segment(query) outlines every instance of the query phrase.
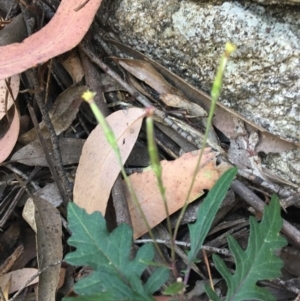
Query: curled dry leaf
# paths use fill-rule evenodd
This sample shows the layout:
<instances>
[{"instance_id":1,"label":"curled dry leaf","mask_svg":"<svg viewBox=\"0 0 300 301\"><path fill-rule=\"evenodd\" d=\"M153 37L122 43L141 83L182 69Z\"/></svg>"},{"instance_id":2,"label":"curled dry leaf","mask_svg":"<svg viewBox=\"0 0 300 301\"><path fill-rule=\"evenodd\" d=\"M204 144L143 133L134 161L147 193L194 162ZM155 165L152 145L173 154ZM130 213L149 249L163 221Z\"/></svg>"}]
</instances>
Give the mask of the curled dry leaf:
<instances>
[{"instance_id":1,"label":"curled dry leaf","mask_svg":"<svg viewBox=\"0 0 300 301\"><path fill-rule=\"evenodd\" d=\"M39 31L26 39L21 43L16 43L0 47L0 79L6 78L15 74L20 73L30 68L46 61L75 47L82 39L88 30L99 7L102 1L103 0L89 0L82 8L77 9L83 2L83 0L75 0L71 1L67 0L63 0L58 8L57 12L48 24Z\"/></svg>"},{"instance_id":2,"label":"curled dry leaf","mask_svg":"<svg viewBox=\"0 0 300 301\"><path fill-rule=\"evenodd\" d=\"M200 152L196 151L185 154L177 160L171 161L162 161L161 164L163 170L162 175L163 184L166 191L166 197L168 204L169 213L171 214L182 208L185 202L198 157ZM167 217L164 208L163 201L157 186L157 180L152 170L141 173L136 173L130 176L129 178L143 211L147 218L149 224L151 228L155 226ZM216 157L217 153L211 151L208 147L203 154L199 170L197 174L195 183L191 192L189 202L193 201L202 195L204 189L211 189L219 178L231 165L225 163L216 166ZM135 239L146 233L147 229L136 206L128 194L127 197L131 216Z\"/></svg>"},{"instance_id":3,"label":"curled dry leaf","mask_svg":"<svg viewBox=\"0 0 300 301\"><path fill-rule=\"evenodd\" d=\"M1 124L0 129L0 163L4 162L10 154L14 147L17 141L19 133L20 127L20 121L19 114L15 106L14 106L9 110L8 115L9 119L11 122L10 124L7 119L3 120L0 121Z\"/></svg>"},{"instance_id":4,"label":"curled dry leaf","mask_svg":"<svg viewBox=\"0 0 300 301\"><path fill-rule=\"evenodd\" d=\"M114 57L113 59L118 63L125 69L133 75L140 80L145 82L152 88L157 91L160 95L161 100L168 106L174 107L187 110L188 114L194 117L200 117L207 116L207 112L197 104L191 102L185 98L182 92L178 89L169 84L165 79L151 64L147 62L142 60L128 59L118 58Z\"/></svg>"},{"instance_id":5,"label":"curled dry leaf","mask_svg":"<svg viewBox=\"0 0 300 301\"><path fill-rule=\"evenodd\" d=\"M111 189L120 171L120 167L115 154L108 142L99 124L89 136L83 148L75 179L74 190L74 202L89 213L96 211L100 211L104 216ZM123 163L126 161L136 141L142 122L144 114L144 110L137 108L131 108L128 110L115 112L106 118L116 137L121 154Z\"/></svg>"},{"instance_id":6,"label":"curled dry leaf","mask_svg":"<svg viewBox=\"0 0 300 301\"><path fill-rule=\"evenodd\" d=\"M2 276L0 276L0 286L2 290L4 290L9 280L11 279L11 284L9 288L9 294L13 293L17 291L23 287L26 282L38 272L38 270L34 268L23 268L25 269L16 270L8 273ZM36 277L32 282L30 282L27 286L37 283L40 277Z\"/></svg>"},{"instance_id":7,"label":"curled dry leaf","mask_svg":"<svg viewBox=\"0 0 300 301\"><path fill-rule=\"evenodd\" d=\"M55 104L49 113L54 129L57 135L61 134L64 131L69 127L74 119L75 119L82 101L81 94L86 90L86 86L73 86L61 93L56 100ZM33 129L23 134L19 139L20 143L27 144L37 139L37 133L34 127ZM49 138L49 133L43 121L40 124L40 129L45 139Z\"/></svg>"},{"instance_id":8,"label":"curled dry leaf","mask_svg":"<svg viewBox=\"0 0 300 301\"><path fill-rule=\"evenodd\" d=\"M1 79L0 82L0 120L5 116L7 112L11 107L14 103L19 91L20 79L19 75L15 75L10 78L6 79ZM12 96L10 92L8 88L7 90L7 86L8 84L13 95Z\"/></svg>"}]
</instances>

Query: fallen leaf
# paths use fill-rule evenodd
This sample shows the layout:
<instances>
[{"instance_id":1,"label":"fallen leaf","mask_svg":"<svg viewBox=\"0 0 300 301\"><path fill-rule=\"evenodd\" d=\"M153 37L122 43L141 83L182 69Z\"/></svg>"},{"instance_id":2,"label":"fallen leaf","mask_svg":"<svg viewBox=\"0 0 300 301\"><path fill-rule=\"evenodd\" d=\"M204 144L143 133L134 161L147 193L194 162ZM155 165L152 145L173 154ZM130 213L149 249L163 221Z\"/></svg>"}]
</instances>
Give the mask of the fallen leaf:
<instances>
[{"instance_id":1,"label":"fallen leaf","mask_svg":"<svg viewBox=\"0 0 300 301\"><path fill-rule=\"evenodd\" d=\"M100 211L104 216L111 189L120 171L120 167L116 158L115 153L112 148L108 143L104 134L99 124L89 136L83 148L76 174L74 188L74 202L89 213L96 211ZM121 154L123 163L126 161L133 147L139 133L144 114L144 110L139 108L131 108L125 111L122 110L115 112L106 118L116 137Z\"/></svg>"},{"instance_id":2,"label":"fallen leaf","mask_svg":"<svg viewBox=\"0 0 300 301\"><path fill-rule=\"evenodd\" d=\"M75 47L82 39L88 30L99 7L102 1L103 0L89 0L83 7L78 10L77 9L83 2L83 0L75 0L71 1L67 0L62 0L54 16L46 26L36 33L27 38L21 43L16 43L0 47L0 79L6 78L15 74L20 73L32 67L45 62L52 58L61 54Z\"/></svg>"},{"instance_id":3,"label":"fallen leaf","mask_svg":"<svg viewBox=\"0 0 300 301\"><path fill-rule=\"evenodd\" d=\"M193 103L186 99L181 91L174 87L170 85L160 73L149 63L143 60L132 59L128 59L113 57L113 59L125 69L137 78L142 81L146 83L160 94L161 99L166 105L187 110L189 115L196 117L200 117L207 116L207 112L197 104Z\"/></svg>"},{"instance_id":4,"label":"fallen leaf","mask_svg":"<svg viewBox=\"0 0 300 301\"><path fill-rule=\"evenodd\" d=\"M46 200L38 196L33 196L33 199L28 199L25 205L26 210L22 212L25 220L31 219L34 225L32 229L36 230L37 252L39 270L48 267L39 277L38 290L38 300L46 300L55 301L56 291L60 276L60 264L50 267L48 266L61 260L63 256L62 251L62 231L61 218L58 210ZM28 205L29 207L32 210L28 210Z\"/></svg>"},{"instance_id":5,"label":"fallen leaf","mask_svg":"<svg viewBox=\"0 0 300 301\"><path fill-rule=\"evenodd\" d=\"M19 133L20 127L20 121L19 114L14 105L9 111L8 114L10 121L11 119L11 124L9 124L7 119L4 120L4 119L0 121L1 122L0 131L0 163L4 162L10 154L14 147L17 141Z\"/></svg>"},{"instance_id":6,"label":"fallen leaf","mask_svg":"<svg viewBox=\"0 0 300 301\"><path fill-rule=\"evenodd\" d=\"M11 224L9 228L5 230L5 232L0 234L0 255L1 253L0 260L0 275L2 275L9 271L13 264L16 259L20 254L22 247L20 244L19 247L17 242L18 242L20 238L20 226L18 222L15 222Z\"/></svg>"},{"instance_id":7,"label":"fallen leaf","mask_svg":"<svg viewBox=\"0 0 300 301\"><path fill-rule=\"evenodd\" d=\"M72 50L62 56L60 61L61 63L67 71L72 78L74 84L79 83L85 75L84 70L77 52L73 49Z\"/></svg>"},{"instance_id":8,"label":"fallen leaf","mask_svg":"<svg viewBox=\"0 0 300 301\"><path fill-rule=\"evenodd\" d=\"M162 178L164 187L165 187L169 213L171 214L182 208L185 202L198 157L200 152L196 151L185 154L177 160L171 161L161 161L162 170ZM129 177L134 191L151 228L152 228L166 218L166 213L164 209L163 201L159 190L157 186L157 180L152 170L134 174ZM188 201L192 202L203 194L204 189L210 190L219 178L231 165L225 163L216 166L216 152L212 152L210 148L206 148L202 158L200 168L197 174L195 182ZM146 233L148 231L140 214L138 209L127 193L127 198L132 221L135 239Z\"/></svg>"},{"instance_id":9,"label":"fallen leaf","mask_svg":"<svg viewBox=\"0 0 300 301\"><path fill-rule=\"evenodd\" d=\"M235 116L244 122L248 132L257 131L260 137L260 141L256 148L256 152L273 153L277 153L294 149L300 146L300 143L294 143L281 138L269 132L265 129L250 121L241 115L228 108L224 105L218 102L214 113L213 123L216 128L229 138L235 137L235 129L232 116ZM201 106L204 110L209 111L211 103L211 98L204 92L195 88L180 77L170 71L166 68L137 51L117 41L109 39L104 39L108 42L116 46L126 54L135 59L143 60L149 63L172 85L182 92L188 99Z\"/></svg>"},{"instance_id":10,"label":"fallen leaf","mask_svg":"<svg viewBox=\"0 0 300 301\"><path fill-rule=\"evenodd\" d=\"M299 271L300 265L300 255L298 250L293 247L286 247L282 249L280 253L280 257L283 261L284 263L284 269L293 275L295 275L298 277L300 277L300 269Z\"/></svg>"},{"instance_id":11,"label":"fallen leaf","mask_svg":"<svg viewBox=\"0 0 300 301\"><path fill-rule=\"evenodd\" d=\"M4 262L1 266L0 269L0 275L2 275L4 274L11 269L14 264L19 257L23 252L24 248L23 245L19 245L10 255Z\"/></svg>"},{"instance_id":12,"label":"fallen leaf","mask_svg":"<svg viewBox=\"0 0 300 301\"><path fill-rule=\"evenodd\" d=\"M8 282L11 277L11 284L9 288L9 294L13 293L17 291L23 287L26 282L38 272L38 270L34 268L23 268L25 269L16 270L8 273L2 276L0 276L0 286L2 290L4 289ZM28 284L27 286L37 283L39 281L39 277L36 277L33 281Z\"/></svg>"},{"instance_id":13,"label":"fallen leaf","mask_svg":"<svg viewBox=\"0 0 300 301\"><path fill-rule=\"evenodd\" d=\"M22 148L15 152L9 161L14 161L31 166L42 166L47 167L48 165L44 152L44 150L41 145L39 140L34 140L34 141L26 145ZM59 147L62 157L62 161L64 165L74 164L78 163L85 140L81 139L71 138L67 138L61 137L59 140ZM50 150L52 148L50 140L46 139L45 141Z\"/></svg>"},{"instance_id":14,"label":"fallen leaf","mask_svg":"<svg viewBox=\"0 0 300 301\"><path fill-rule=\"evenodd\" d=\"M24 268L28 263L30 261L35 258L36 258L36 247L35 234L33 230L29 227L23 228L22 226L21 233L21 238L20 236L21 243L24 247L24 251L16 261L12 268L12 270L16 270Z\"/></svg>"},{"instance_id":15,"label":"fallen leaf","mask_svg":"<svg viewBox=\"0 0 300 301\"><path fill-rule=\"evenodd\" d=\"M54 183L50 183L45 186L34 193L34 195L38 196L46 200L50 203L55 207L59 207L63 202L63 201L58 188L55 182Z\"/></svg>"},{"instance_id":16,"label":"fallen leaf","mask_svg":"<svg viewBox=\"0 0 300 301\"><path fill-rule=\"evenodd\" d=\"M15 75L8 79L1 79L0 82L0 120L5 116L7 112L11 107L14 103L14 101L17 97L19 91L20 79L19 75ZM13 97L7 88L7 84L9 84Z\"/></svg>"},{"instance_id":17,"label":"fallen leaf","mask_svg":"<svg viewBox=\"0 0 300 301\"><path fill-rule=\"evenodd\" d=\"M9 299L9 289L11 285L11 280L10 278L6 285L4 289L2 290L3 298L1 296L0 300L2 301L5 301Z\"/></svg>"},{"instance_id":18,"label":"fallen leaf","mask_svg":"<svg viewBox=\"0 0 300 301\"><path fill-rule=\"evenodd\" d=\"M141 60L129 59L125 59L116 57L112 57L113 60L119 64L126 70L140 80L146 83L160 94L165 93L174 94L178 91L167 82L161 74L159 74L151 64L145 61Z\"/></svg>"},{"instance_id":19,"label":"fallen leaf","mask_svg":"<svg viewBox=\"0 0 300 301\"><path fill-rule=\"evenodd\" d=\"M86 86L73 86L61 93L57 98L53 107L49 112L50 117L55 131L58 136L60 134L68 128L76 117L79 107L82 102L81 94L86 90ZM34 128L22 135L19 139L20 143L27 144L37 139L37 132ZM49 138L49 133L43 121L39 124L40 130L43 135L45 139Z\"/></svg>"},{"instance_id":20,"label":"fallen leaf","mask_svg":"<svg viewBox=\"0 0 300 301\"><path fill-rule=\"evenodd\" d=\"M207 112L204 110L198 105L192 102L184 100L184 99L174 94L162 93L160 97L161 99L167 106L174 107L185 110L188 114L187 117L203 117L207 116Z\"/></svg>"}]
</instances>

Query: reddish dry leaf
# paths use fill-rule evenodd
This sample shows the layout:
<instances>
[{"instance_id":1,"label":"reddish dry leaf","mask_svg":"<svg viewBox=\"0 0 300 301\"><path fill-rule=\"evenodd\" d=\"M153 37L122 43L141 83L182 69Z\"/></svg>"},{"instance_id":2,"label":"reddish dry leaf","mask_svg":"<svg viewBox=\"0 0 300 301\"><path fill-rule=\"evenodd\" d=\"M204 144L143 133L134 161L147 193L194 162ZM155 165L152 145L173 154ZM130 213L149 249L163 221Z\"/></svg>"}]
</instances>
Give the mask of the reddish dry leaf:
<instances>
[{"instance_id":1,"label":"reddish dry leaf","mask_svg":"<svg viewBox=\"0 0 300 301\"><path fill-rule=\"evenodd\" d=\"M169 213L171 214L183 207L193 175L199 153L198 151L185 154L175 161L162 161L163 175L162 175L164 186L166 190L166 197L168 204ZM167 217L164 208L162 198L159 191L156 178L153 172L151 170L141 173L135 173L129 177L134 190L148 221L151 229ZM207 148L204 153L201 161L202 164L197 174L195 183L190 196L189 202L193 201L202 195L204 188L210 190L225 170L231 167L227 164L221 164L216 167L216 153ZM136 206L128 195L127 197L131 216L135 239L146 233L147 229Z\"/></svg>"},{"instance_id":2,"label":"reddish dry leaf","mask_svg":"<svg viewBox=\"0 0 300 301\"><path fill-rule=\"evenodd\" d=\"M16 108L11 108L13 114L9 114L12 119L12 120L11 124L6 126L10 126L9 127L7 131L3 125L4 124L1 124L0 131L0 163L4 162L10 154L14 147L17 141L19 133L20 127L20 121L19 114ZM4 122L3 120L0 122Z\"/></svg>"},{"instance_id":3,"label":"reddish dry leaf","mask_svg":"<svg viewBox=\"0 0 300 301\"><path fill-rule=\"evenodd\" d=\"M8 79L1 79L0 82L0 120L5 116L7 112L11 107L14 103L14 101L16 98L18 94L19 90L20 79L19 75L15 75ZM13 97L12 96L7 88L7 84L9 84Z\"/></svg>"},{"instance_id":4,"label":"reddish dry leaf","mask_svg":"<svg viewBox=\"0 0 300 301\"><path fill-rule=\"evenodd\" d=\"M102 0L89 0L81 9L76 10L85 0L63 0L58 8L57 12L48 24L39 31L23 41L22 43L16 43L0 47L0 79L6 78L15 74L20 73L30 68L46 61L75 47L82 39L89 28L98 9Z\"/></svg>"},{"instance_id":5,"label":"reddish dry leaf","mask_svg":"<svg viewBox=\"0 0 300 301\"><path fill-rule=\"evenodd\" d=\"M9 290L9 294L10 294L17 291L23 287L26 282L38 272L38 270L34 268L23 268L25 269L16 270L12 272L10 272L2 276L0 276L0 288L3 290L6 286L10 278L11 278L11 284ZM26 286L28 286L37 283L40 277L36 277L31 283Z\"/></svg>"},{"instance_id":6,"label":"reddish dry leaf","mask_svg":"<svg viewBox=\"0 0 300 301\"><path fill-rule=\"evenodd\" d=\"M89 213L96 211L100 211L104 216L111 189L120 171L120 167L116 158L115 153L112 148L108 143L99 125L98 125L89 136L83 148L76 175L74 187L74 202ZM141 126L144 114L144 110L137 108L131 108L126 111L119 111L115 112L106 118L118 141L123 163L126 161L135 143Z\"/></svg>"}]
</instances>

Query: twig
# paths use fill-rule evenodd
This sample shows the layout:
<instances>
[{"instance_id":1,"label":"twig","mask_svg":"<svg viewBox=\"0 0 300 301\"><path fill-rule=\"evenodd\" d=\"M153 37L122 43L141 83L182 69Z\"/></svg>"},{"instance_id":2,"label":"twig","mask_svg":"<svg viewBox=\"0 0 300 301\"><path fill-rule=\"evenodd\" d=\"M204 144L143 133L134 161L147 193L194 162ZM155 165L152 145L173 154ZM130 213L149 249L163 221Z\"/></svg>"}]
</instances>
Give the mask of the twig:
<instances>
[{"instance_id":1,"label":"twig","mask_svg":"<svg viewBox=\"0 0 300 301\"><path fill-rule=\"evenodd\" d=\"M61 263L62 263L61 259L60 261L57 261L51 264L46 267L45 267L35 274L25 282L25 284L16 292L12 298L7 301L14 301L27 286L37 277L42 273L48 269L57 265Z\"/></svg>"},{"instance_id":2,"label":"twig","mask_svg":"<svg viewBox=\"0 0 300 301\"><path fill-rule=\"evenodd\" d=\"M222 249L214 247L209 246L205 246L203 245L201 249L205 250L209 252L218 253L227 256L232 256L230 252L226 249L224 248ZM175 244L181 246L190 248L191 244L186 242L183 242L175 240ZM141 239L133 241L138 244L152 242L153 244L153 240L151 239ZM171 242L166 240L158 239L156 239L155 242L161 244L167 244L167 245L171 244Z\"/></svg>"},{"instance_id":3,"label":"twig","mask_svg":"<svg viewBox=\"0 0 300 301\"><path fill-rule=\"evenodd\" d=\"M97 57L95 55L88 46L85 40L79 46L82 51L98 66L107 74L120 84L123 88L127 90L129 94L142 104L144 107L148 107L152 106L151 102L143 95L136 91L132 86L127 83L116 73L107 65L103 61ZM193 138L190 134L183 130L169 118L167 117L165 113L155 108L154 114L160 118L180 135L190 142L194 144L197 148L201 148L201 142Z\"/></svg>"},{"instance_id":4,"label":"twig","mask_svg":"<svg viewBox=\"0 0 300 301\"><path fill-rule=\"evenodd\" d=\"M265 205L263 201L247 187L242 183L238 180L234 180L231 187L234 189L235 193L236 193L244 200L258 211L262 213ZM282 230L295 244L299 249L300 247L300 231L295 227L285 220L283 218L283 225Z\"/></svg>"},{"instance_id":5,"label":"twig","mask_svg":"<svg viewBox=\"0 0 300 301\"><path fill-rule=\"evenodd\" d=\"M49 151L44 138L39 129L39 125L33 109L29 104L28 106L29 112L33 123L36 129L37 134L41 144L43 147L45 155L49 168L54 179L61 194L65 207L67 207L68 201L68 196L65 191L64 187L61 182L56 170L52 162L52 159L50 155L51 152Z\"/></svg>"},{"instance_id":6,"label":"twig","mask_svg":"<svg viewBox=\"0 0 300 301\"><path fill-rule=\"evenodd\" d=\"M38 93L34 95L44 120L46 126L49 132L53 151L53 156L55 164L55 168L58 174L61 181L61 185L63 189L65 191L62 195L65 205L68 201L72 200L72 192L71 185L64 170L60 151L58 138L56 134L50 118L45 106L43 96L42 98L42 93ZM33 70L27 70L26 74L30 80L34 87L34 91L39 89L39 85L36 74ZM61 186L57 182L58 187ZM59 193L62 193L61 188Z\"/></svg>"}]
</instances>

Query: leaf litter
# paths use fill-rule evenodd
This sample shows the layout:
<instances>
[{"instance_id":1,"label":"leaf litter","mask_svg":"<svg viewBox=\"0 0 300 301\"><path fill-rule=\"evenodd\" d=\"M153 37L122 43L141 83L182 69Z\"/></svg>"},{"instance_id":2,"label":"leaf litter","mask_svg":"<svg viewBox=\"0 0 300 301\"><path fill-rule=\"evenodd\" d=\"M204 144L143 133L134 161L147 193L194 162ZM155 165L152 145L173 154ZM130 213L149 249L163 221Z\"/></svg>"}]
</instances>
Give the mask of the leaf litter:
<instances>
[{"instance_id":1,"label":"leaf litter","mask_svg":"<svg viewBox=\"0 0 300 301\"><path fill-rule=\"evenodd\" d=\"M134 232L126 225L110 233L106 228L106 223L99 213L105 214L113 185L120 170L99 128L93 129L90 125L88 116L80 110L81 101L80 97L86 86L81 85L84 72L79 57L71 51L69 58L54 58L69 74L73 83L80 83L71 87L60 87L61 95L54 100L54 106L50 103L47 109L56 132L60 139L59 148L62 155L62 162L71 182L75 177L74 201L93 215L89 215L81 209L73 206L70 211L70 229L80 229L70 240L70 244L77 247L76 251L67 256L66 260L75 264L97 266L97 272L91 276L99 285L99 279L103 280L101 284L105 290L113 285L117 298L124 293L138 301L142 292L149 293L149 300L153 300L151 296L167 277L166 270L158 269L143 285L140 281L141 272L149 264L141 264L136 260L143 257L147 262L152 260L152 247L145 245L138 252L137 258L129 259L130 244L133 236L137 238L147 232L135 207L127 194ZM38 246L37 252L33 240L35 235L29 226L22 228L5 259L4 275L0 276L1 289L9 288L9 294L21 288L24 284L38 269L28 267L34 265L36 257L39 262L39 270L44 267L46 271L32 281L38 283L40 299L55 300L56 291L63 283L68 281L60 264L50 266L63 258L62 234L69 236L64 216L65 209L57 187L48 169L44 154L34 129L18 138L24 146L16 145L19 133L19 116L26 117L26 101L18 103L19 114L14 114L6 128L1 127L0 154L3 163L12 154L11 161L5 163L14 165L16 173L9 173L13 178L6 178L8 169L0 167L0 214L5 214L8 203L19 198L25 182L32 192L35 203L26 202L23 218L37 231L36 237ZM18 73L44 62L59 54L64 53L77 45L90 26L101 0L77 1L70 2L63 0L52 20L40 31L26 39L23 43L1 46L0 69L0 78L11 76L11 89L15 99L25 99L21 96L17 97L19 86ZM168 108L176 108L186 111L184 118L199 117L205 123L210 100L206 94L195 89L160 65L134 50L114 42L122 51L134 59L114 58L130 75L128 81L132 83L155 104L157 100ZM143 140L142 118L145 112L140 108L132 108L125 110L120 104L128 106L139 106L120 84L114 81L105 74L101 74L103 91L103 96L116 112L109 116L107 120L114 120L111 126L117 134L128 173L133 173L126 160L137 139ZM158 140L163 165L163 180L171 213L178 211L183 205L197 156L194 152L185 153L184 147L177 153L169 150L162 142ZM271 134L219 104L214 119L214 124L219 131L231 138L235 135L234 118L242 119L247 130L258 131L261 141L256 150L265 152L286 150L298 146ZM129 177L153 228L166 218L156 186L156 181L151 171L144 169L139 173L134 173ZM219 153L224 153L217 138L214 142L215 149L207 149L193 190L189 202L203 197L230 165L225 163L217 164ZM99 274L98 265L108 266L106 261L95 261L95 253L91 252L95 246L100 248L111 262L115 262L114 255L122 259L121 273L124 273L128 282L124 285L117 274L114 274L115 282L111 283L105 279L105 270ZM24 207L24 200L20 200L18 205L5 224L4 231L16 220L20 223L21 217L20 209ZM55 76L51 77L49 95L61 84L62 75L54 69ZM0 102L3 121L7 117L6 111L11 112L14 106L9 94L5 101L7 108L3 109L3 94ZM49 149L52 149L51 133L45 130L43 122L39 123ZM219 247L222 236L217 228L213 235L220 237L219 243L208 236L206 242ZM241 217L237 207L221 220L230 224L230 216ZM75 292L85 292L85 277L75 285ZM86 258L76 257L80 249L92 255ZM96 225L101 224L100 232L105 237L104 241L99 241L99 232L94 230ZM135 158L141 155L135 150L131 155L132 167ZM239 232L238 227L228 229L238 238ZM138 273L130 277L126 274L138 267ZM87 233L94 237L93 243L89 245ZM202 263L197 263L197 267L205 269ZM95 286L94 290L98 295L100 288ZM88 225L88 229L84 229L82 221ZM29 237L27 244L21 237ZM184 127L185 120L181 120L180 126ZM32 195L26 192L25 200ZM51 80L59 84L51 86ZM107 214L107 221L110 222L111 216ZM68 277L74 280L72 272ZM68 136L70 132L74 133L73 137ZM30 177L37 171L37 176ZM291 247L291 255L295 248Z\"/></svg>"}]
</instances>

